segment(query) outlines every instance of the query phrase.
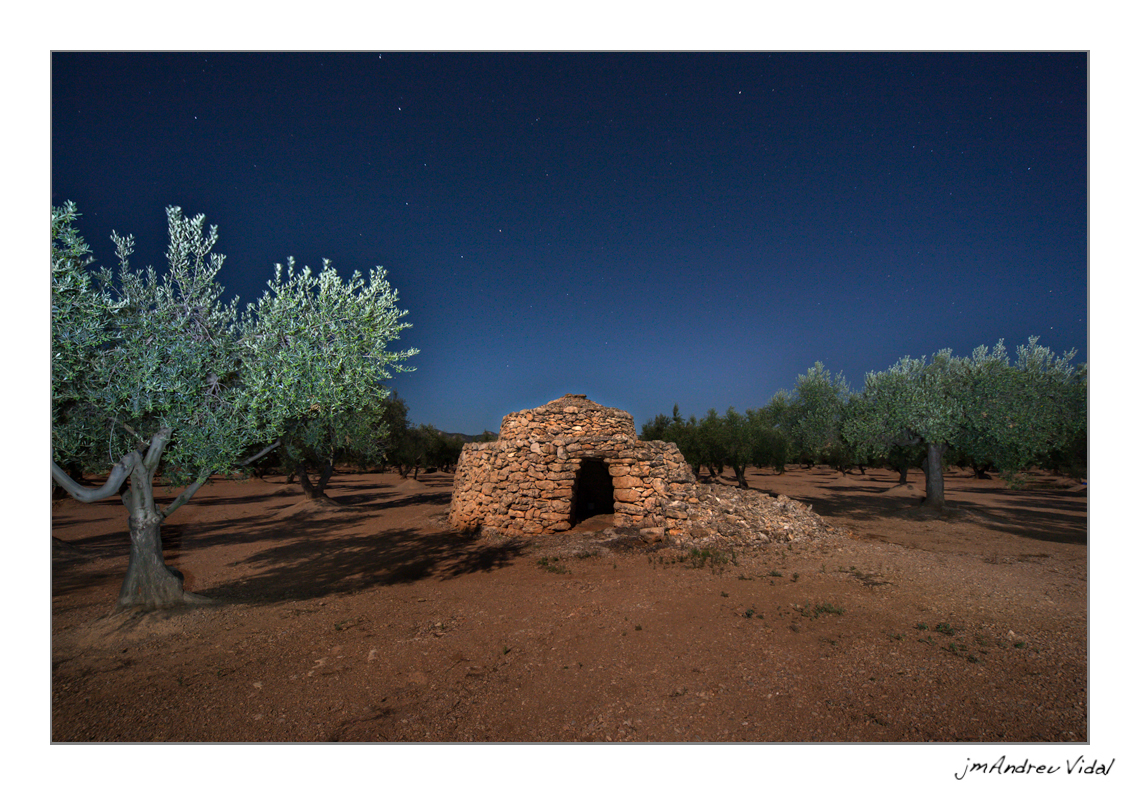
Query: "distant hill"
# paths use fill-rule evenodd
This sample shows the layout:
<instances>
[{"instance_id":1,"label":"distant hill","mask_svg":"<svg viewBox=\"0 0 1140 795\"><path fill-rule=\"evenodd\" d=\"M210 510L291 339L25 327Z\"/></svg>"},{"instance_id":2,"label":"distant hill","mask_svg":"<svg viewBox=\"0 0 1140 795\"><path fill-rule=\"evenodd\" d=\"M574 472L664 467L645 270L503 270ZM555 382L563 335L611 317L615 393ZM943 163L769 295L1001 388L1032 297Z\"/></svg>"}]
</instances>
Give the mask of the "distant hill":
<instances>
[{"instance_id":1,"label":"distant hill","mask_svg":"<svg viewBox=\"0 0 1140 795\"><path fill-rule=\"evenodd\" d=\"M474 435L458 433L441 431L441 435L462 441L463 443L467 443L485 441L494 441L498 439L498 434L490 433L490 438L488 438L488 431L478 435Z\"/></svg>"}]
</instances>

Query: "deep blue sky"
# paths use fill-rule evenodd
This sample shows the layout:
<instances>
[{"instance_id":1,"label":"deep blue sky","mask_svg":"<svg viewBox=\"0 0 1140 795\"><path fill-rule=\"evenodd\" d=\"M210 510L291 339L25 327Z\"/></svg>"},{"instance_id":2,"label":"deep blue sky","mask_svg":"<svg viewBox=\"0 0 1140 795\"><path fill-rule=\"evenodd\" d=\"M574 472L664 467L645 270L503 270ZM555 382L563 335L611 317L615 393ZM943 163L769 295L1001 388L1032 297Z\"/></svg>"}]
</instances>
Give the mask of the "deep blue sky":
<instances>
[{"instance_id":1,"label":"deep blue sky","mask_svg":"<svg viewBox=\"0 0 1140 795\"><path fill-rule=\"evenodd\" d=\"M398 346L419 348L415 372L393 380L414 421L468 433L497 429L503 415L574 391L631 412L639 425L679 403L684 415L761 406L818 360L859 388L866 372L949 346L960 355L1003 338L1011 349L1033 334L1057 352L1074 348L1087 359L1087 59L1085 53L1016 54L377 54L61 53L52 54L52 203L74 200L83 214L80 227L101 263L113 264L110 230L136 235L138 265L163 264L166 205L174 204L219 226L223 282L246 301L260 296L274 264L290 256L317 269L325 256L344 274L384 266L412 325Z\"/></svg>"}]
</instances>

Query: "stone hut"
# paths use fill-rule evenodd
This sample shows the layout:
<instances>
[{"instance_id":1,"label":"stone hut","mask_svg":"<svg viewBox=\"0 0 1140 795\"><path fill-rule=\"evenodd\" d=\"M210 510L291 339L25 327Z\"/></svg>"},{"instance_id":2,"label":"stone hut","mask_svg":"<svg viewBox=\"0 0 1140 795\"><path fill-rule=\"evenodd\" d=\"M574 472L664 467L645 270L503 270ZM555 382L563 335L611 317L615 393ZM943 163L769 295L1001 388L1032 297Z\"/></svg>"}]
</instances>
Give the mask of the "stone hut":
<instances>
[{"instance_id":1,"label":"stone hut","mask_svg":"<svg viewBox=\"0 0 1140 795\"><path fill-rule=\"evenodd\" d=\"M567 395L545 405L505 416L497 442L465 444L459 459L448 522L458 530L492 529L507 535L533 535L569 530L592 516L612 514L613 527L661 528L661 534L686 532L689 508L697 503L697 485L691 469L673 443L638 441L632 416L624 411L602 406L581 395Z\"/></svg>"}]
</instances>

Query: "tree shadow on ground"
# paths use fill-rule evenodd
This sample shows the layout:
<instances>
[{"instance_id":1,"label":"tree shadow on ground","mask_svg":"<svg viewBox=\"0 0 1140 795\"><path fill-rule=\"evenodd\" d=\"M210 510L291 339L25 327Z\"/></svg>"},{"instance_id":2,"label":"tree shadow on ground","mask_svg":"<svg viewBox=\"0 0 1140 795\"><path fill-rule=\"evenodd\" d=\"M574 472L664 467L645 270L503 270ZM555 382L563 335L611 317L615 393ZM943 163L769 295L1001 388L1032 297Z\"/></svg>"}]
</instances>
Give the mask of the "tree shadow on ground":
<instances>
[{"instance_id":1,"label":"tree shadow on ground","mask_svg":"<svg viewBox=\"0 0 1140 795\"><path fill-rule=\"evenodd\" d=\"M428 577L448 578L507 565L521 550L524 544L491 544L453 532L443 521L450 492L430 491L407 493L367 483L334 490L335 503L310 502L298 489L296 500L277 511L203 522L208 512L175 512L163 525L161 536L166 564L187 573L189 588L202 595L227 601L260 602L303 598L349 592L376 585L408 582ZM96 581L120 584L131 544L123 513L122 529L55 543L52 556L53 593L60 595L82 590ZM192 588L193 573L186 556L213 548L240 547L251 544L270 548L246 558L236 557L226 567L258 570L252 576L235 573L235 580L203 589ZM378 530L377 521L386 511L419 507L430 509L423 518L410 516L405 520L418 526L395 530ZM204 508L264 500L261 494L252 500L206 495L194 504Z\"/></svg>"},{"instance_id":2,"label":"tree shadow on ground","mask_svg":"<svg viewBox=\"0 0 1140 795\"><path fill-rule=\"evenodd\" d=\"M916 506L920 497L910 496L884 496L881 489L867 488L844 489L844 493L826 496L814 495L810 497L792 497L798 501L810 505L815 512L826 518L848 518L867 521L871 521L898 514Z\"/></svg>"},{"instance_id":3,"label":"tree shadow on ground","mask_svg":"<svg viewBox=\"0 0 1140 795\"><path fill-rule=\"evenodd\" d=\"M505 566L524 549L525 543L494 543L454 532L444 521L450 493L434 491L401 495L373 487L348 498L338 489L334 503L311 502L302 497L277 512L209 522L195 516L182 530L175 513L163 527L162 536L167 565L192 572L186 557L211 548L233 548L254 545L260 550L243 558L239 554L224 566L233 572L233 579L208 587L193 589L196 594L227 602L263 603L320 597L434 577L444 579ZM83 546L128 554L126 532L84 539ZM396 529L379 529L380 516L395 509L440 508L404 519L410 524ZM360 502L348 501L359 495Z\"/></svg>"},{"instance_id":4,"label":"tree shadow on ground","mask_svg":"<svg viewBox=\"0 0 1140 795\"><path fill-rule=\"evenodd\" d=\"M1061 544L1089 544L1088 522L1071 500L1043 498L1020 498L1003 495L1003 506L981 505L965 500L955 500L955 494L946 494L947 510L940 514L922 507L922 489L915 489L915 495L888 497L863 488L844 487L832 496L814 496L808 501L821 516L838 521L845 519L871 522L887 518L909 520L915 522L967 522L1002 534Z\"/></svg>"},{"instance_id":5,"label":"tree shadow on ground","mask_svg":"<svg viewBox=\"0 0 1140 795\"><path fill-rule=\"evenodd\" d=\"M54 542L59 540L53 538L53 543L51 566L51 582L52 594L56 597L84 591L93 587L113 586L117 588L123 580L125 569L113 567L101 563L101 559L108 556L83 550L63 542L58 542L64 546L57 546Z\"/></svg>"},{"instance_id":6,"label":"tree shadow on ground","mask_svg":"<svg viewBox=\"0 0 1140 795\"><path fill-rule=\"evenodd\" d=\"M834 475L820 474L813 485L818 491L810 496L788 495L811 506L816 513L836 523L847 521L872 523L886 519L912 521L917 526L938 522L969 523L986 530L1033 540L1074 545L1087 545L1087 497L1063 489L1018 491L1002 487L993 480L982 486L973 477L954 474L946 475L946 498L948 510L940 515L921 506L925 491L923 482L912 477L908 482L914 491L889 492L899 485L894 477L870 476L850 476L837 483ZM778 481L758 479L756 488L774 496L781 492ZM984 498L999 496L998 504L983 503Z\"/></svg>"},{"instance_id":7,"label":"tree shadow on ground","mask_svg":"<svg viewBox=\"0 0 1140 795\"><path fill-rule=\"evenodd\" d=\"M1088 540L1087 525L1082 522L1081 526L1077 526L1077 521L1071 517L1057 516L1052 518L1047 514L1035 512L1030 515L1023 511L967 506L960 509L958 521L969 521L990 530L1027 539L1080 546L1087 546ZM952 520L954 515L947 518Z\"/></svg>"},{"instance_id":8,"label":"tree shadow on ground","mask_svg":"<svg viewBox=\"0 0 1140 795\"><path fill-rule=\"evenodd\" d=\"M125 514L122 523L122 530L114 532L85 537L71 542L64 542L75 552L71 557L76 560L96 558L128 554L130 541ZM53 526L53 530L67 525L63 523L59 523ZM165 547L167 541L167 536L164 527L163 541ZM53 549L53 562L58 558Z\"/></svg>"},{"instance_id":9,"label":"tree shadow on ground","mask_svg":"<svg viewBox=\"0 0 1140 795\"><path fill-rule=\"evenodd\" d=\"M495 543L459 534L449 529L411 527L350 536L310 530L282 541L239 562L260 569L256 574L196 592L201 595L231 602L260 603L298 600L353 593L375 587L412 582L428 578L448 579L483 571L491 571L506 566L525 549L527 543L517 540Z\"/></svg>"}]
</instances>

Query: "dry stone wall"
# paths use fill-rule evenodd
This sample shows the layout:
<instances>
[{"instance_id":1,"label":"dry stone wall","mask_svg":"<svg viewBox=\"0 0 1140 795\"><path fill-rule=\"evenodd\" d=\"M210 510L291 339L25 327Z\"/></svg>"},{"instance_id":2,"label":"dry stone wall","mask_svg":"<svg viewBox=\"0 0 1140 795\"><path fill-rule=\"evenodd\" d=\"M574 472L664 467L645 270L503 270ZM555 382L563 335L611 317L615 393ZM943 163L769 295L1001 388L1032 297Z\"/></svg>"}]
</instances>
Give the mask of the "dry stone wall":
<instances>
[{"instance_id":1,"label":"dry stone wall","mask_svg":"<svg viewBox=\"0 0 1140 795\"><path fill-rule=\"evenodd\" d=\"M696 502L696 483L691 469L673 443L638 441L632 416L623 411L602 406L581 395L568 395L540 407L508 415L503 421L498 442L465 444L458 463L448 522L459 530L492 529L504 534L523 535L551 533L570 529L589 513L613 513L615 526L660 527L664 533L685 533L689 510Z\"/></svg>"}]
</instances>

